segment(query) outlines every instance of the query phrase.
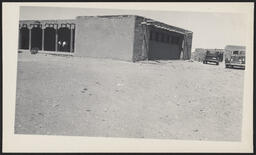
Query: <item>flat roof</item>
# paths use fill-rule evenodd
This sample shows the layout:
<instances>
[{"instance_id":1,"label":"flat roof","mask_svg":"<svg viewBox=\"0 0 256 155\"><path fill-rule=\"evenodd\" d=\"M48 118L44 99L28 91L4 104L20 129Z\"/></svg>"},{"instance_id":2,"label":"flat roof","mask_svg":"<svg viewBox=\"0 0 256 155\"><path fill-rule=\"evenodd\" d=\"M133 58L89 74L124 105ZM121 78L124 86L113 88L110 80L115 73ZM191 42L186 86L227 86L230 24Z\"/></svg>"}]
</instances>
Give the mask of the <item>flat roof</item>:
<instances>
[{"instance_id":1,"label":"flat roof","mask_svg":"<svg viewBox=\"0 0 256 155\"><path fill-rule=\"evenodd\" d=\"M169 31L185 34L190 33L192 33L192 31L181 28L174 26L158 21L152 19L137 15L105 15L103 16L78 16L75 18L121 18L132 17L136 17L144 19L144 21L140 23L142 24L149 25L151 25L157 28L162 29Z\"/></svg>"}]
</instances>

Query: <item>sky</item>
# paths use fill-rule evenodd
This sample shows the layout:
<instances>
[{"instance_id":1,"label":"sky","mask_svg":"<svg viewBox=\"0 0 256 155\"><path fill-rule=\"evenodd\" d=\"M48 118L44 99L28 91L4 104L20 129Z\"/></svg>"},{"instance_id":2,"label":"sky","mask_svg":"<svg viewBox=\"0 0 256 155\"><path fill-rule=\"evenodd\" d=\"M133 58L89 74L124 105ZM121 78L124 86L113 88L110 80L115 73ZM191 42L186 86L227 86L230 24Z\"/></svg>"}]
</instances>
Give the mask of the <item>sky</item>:
<instances>
[{"instance_id":1,"label":"sky","mask_svg":"<svg viewBox=\"0 0 256 155\"><path fill-rule=\"evenodd\" d=\"M24 6L20 8L20 20L35 20L58 19L74 19L78 16L87 16L110 15L138 15L153 19L167 24L189 30L193 32L192 51L193 52L195 48L216 48L223 49L227 45L245 45L247 31L246 27L247 21L245 14L225 13L215 13L189 12L159 11L130 10L106 9L78 8L73 8L51 7L36 7Z\"/></svg>"}]
</instances>

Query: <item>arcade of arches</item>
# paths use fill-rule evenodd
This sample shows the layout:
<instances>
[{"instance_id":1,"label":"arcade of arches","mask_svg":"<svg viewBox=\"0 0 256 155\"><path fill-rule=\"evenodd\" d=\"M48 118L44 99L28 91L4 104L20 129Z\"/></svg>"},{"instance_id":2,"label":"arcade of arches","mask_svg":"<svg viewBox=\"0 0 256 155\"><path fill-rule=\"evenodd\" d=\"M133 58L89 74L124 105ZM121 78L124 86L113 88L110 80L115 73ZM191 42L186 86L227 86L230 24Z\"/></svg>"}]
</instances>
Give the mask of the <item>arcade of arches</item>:
<instances>
[{"instance_id":1,"label":"arcade of arches","mask_svg":"<svg viewBox=\"0 0 256 155\"><path fill-rule=\"evenodd\" d=\"M59 28L58 25L51 24L53 25L48 25L44 27L43 28L41 24L30 24L30 26L23 24L21 28L20 26L19 33L19 49L28 50L32 50L30 49L36 48L43 51L48 51L65 52L69 52L73 53L74 51L75 30L75 25L73 24L62 24Z\"/></svg>"}]
</instances>

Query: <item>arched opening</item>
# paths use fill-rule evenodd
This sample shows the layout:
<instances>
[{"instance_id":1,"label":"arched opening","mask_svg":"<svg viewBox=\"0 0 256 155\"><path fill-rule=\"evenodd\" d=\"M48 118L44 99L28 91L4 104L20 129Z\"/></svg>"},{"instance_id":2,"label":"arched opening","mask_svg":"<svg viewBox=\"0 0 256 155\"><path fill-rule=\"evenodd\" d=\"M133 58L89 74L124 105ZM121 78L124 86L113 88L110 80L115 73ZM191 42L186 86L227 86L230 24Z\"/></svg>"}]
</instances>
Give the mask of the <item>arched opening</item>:
<instances>
[{"instance_id":1,"label":"arched opening","mask_svg":"<svg viewBox=\"0 0 256 155\"><path fill-rule=\"evenodd\" d=\"M55 39L56 33L55 29L51 27L47 27L44 31L44 50L49 51L55 51Z\"/></svg>"},{"instance_id":2,"label":"arched opening","mask_svg":"<svg viewBox=\"0 0 256 155\"><path fill-rule=\"evenodd\" d=\"M29 49L29 29L25 27L24 27L20 29L19 32L19 40L20 38L19 45L19 49Z\"/></svg>"},{"instance_id":3,"label":"arched opening","mask_svg":"<svg viewBox=\"0 0 256 155\"><path fill-rule=\"evenodd\" d=\"M31 30L31 49L35 48L39 48L37 49L42 50L42 29L39 27L33 27Z\"/></svg>"},{"instance_id":4,"label":"arched opening","mask_svg":"<svg viewBox=\"0 0 256 155\"><path fill-rule=\"evenodd\" d=\"M70 44L71 34L71 30L68 28L65 27L63 28L58 29L58 51L66 52L70 52Z\"/></svg>"}]
</instances>

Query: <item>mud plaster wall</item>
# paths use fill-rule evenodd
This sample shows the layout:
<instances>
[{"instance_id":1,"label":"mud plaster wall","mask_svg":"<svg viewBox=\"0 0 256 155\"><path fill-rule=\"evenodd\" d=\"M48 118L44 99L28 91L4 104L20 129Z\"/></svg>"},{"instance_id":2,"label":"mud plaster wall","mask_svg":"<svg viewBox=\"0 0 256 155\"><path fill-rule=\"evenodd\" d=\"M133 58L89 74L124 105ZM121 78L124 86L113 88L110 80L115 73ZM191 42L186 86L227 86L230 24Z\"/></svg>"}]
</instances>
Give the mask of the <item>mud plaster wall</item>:
<instances>
[{"instance_id":1,"label":"mud plaster wall","mask_svg":"<svg viewBox=\"0 0 256 155\"><path fill-rule=\"evenodd\" d=\"M187 33L186 35L185 33L184 40L184 44L183 53L184 51L183 55L183 59L186 60L190 59L191 58L191 54L192 42L193 33Z\"/></svg>"},{"instance_id":2,"label":"mud plaster wall","mask_svg":"<svg viewBox=\"0 0 256 155\"><path fill-rule=\"evenodd\" d=\"M135 27L134 42L133 59L133 61L146 60L148 57L149 39L149 35L150 35L148 30L146 26L147 25L140 24L144 21L146 21L146 18L136 16L135 21Z\"/></svg>"},{"instance_id":3,"label":"mud plaster wall","mask_svg":"<svg viewBox=\"0 0 256 155\"><path fill-rule=\"evenodd\" d=\"M132 61L133 51L134 34L135 16L130 16L122 17L124 16L116 17L77 17L76 21L75 48L75 56L83 56L99 58L108 58Z\"/></svg>"}]
</instances>

